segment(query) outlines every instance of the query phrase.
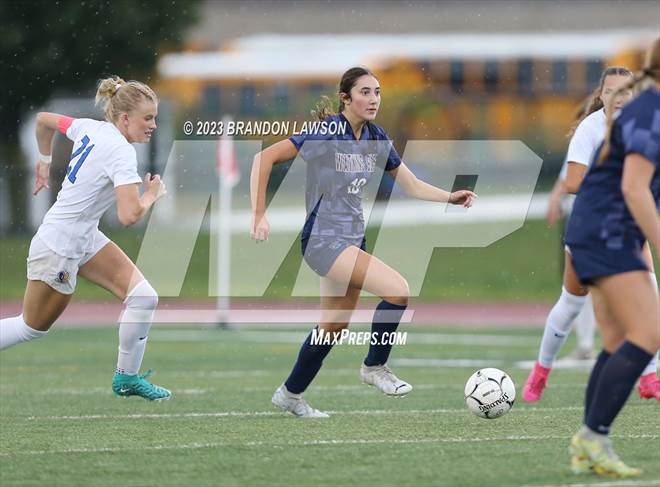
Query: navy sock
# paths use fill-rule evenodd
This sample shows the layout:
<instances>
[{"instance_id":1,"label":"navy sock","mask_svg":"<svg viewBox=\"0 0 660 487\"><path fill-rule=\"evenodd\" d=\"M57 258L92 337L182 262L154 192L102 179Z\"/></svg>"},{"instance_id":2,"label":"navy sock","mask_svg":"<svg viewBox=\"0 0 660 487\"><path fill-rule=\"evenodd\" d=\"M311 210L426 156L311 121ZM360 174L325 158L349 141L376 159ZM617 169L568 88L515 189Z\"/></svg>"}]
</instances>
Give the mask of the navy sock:
<instances>
[{"instance_id":1,"label":"navy sock","mask_svg":"<svg viewBox=\"0 0 660 487\"><path fill-rule=\"evenodd\" d=\"M392 346L391 344L381 344L383 337L387 339L391 333L395 332L398 326L402 316L407 306L393 304L384 300L379 303L374 314L371 332L372 334L368 354L364 361L365 366L383 365L387 362Z\"/></svg>"},{"instance_id":2,"label":"navy sock","mask_svg":"<svg viewBox=\"0 0 660 487\"><path fill-rule=\"evenodd\" d=\"M285 383L287 390L292 393L297 394L304 392L317 374L321 367L324 359L332 348L333 344L319 344L311 345L312 335L320 329L317 326L316 330L311 332L301 346L297 360L290 374Z\"/></svg>"},{"instance_id":3,"label":"navy sock","mask_svg":"<svg viewBox=\"0 0 660 487\"><path fill-rule=\"evenodd\" d=\"M590 374L586 389L585 398L584 421L585 422L591 406L601 374L603 368L608 359L612 356L610 353L603 349L598 356L595 364Z\"/></svg>"},{"instance_id":4,"label":"navy sock","mask_svg":"<svg viewBox=\"0 0 660 487\"><path fill-rule=\"evenodd\" d=\"M592 431L602 434L608 434L612 423L624 405L640 375L653 356L630 341L626 341L616 352L612 354L603 367L600 376L585 423Z\"/></svg>"}]
</instances>

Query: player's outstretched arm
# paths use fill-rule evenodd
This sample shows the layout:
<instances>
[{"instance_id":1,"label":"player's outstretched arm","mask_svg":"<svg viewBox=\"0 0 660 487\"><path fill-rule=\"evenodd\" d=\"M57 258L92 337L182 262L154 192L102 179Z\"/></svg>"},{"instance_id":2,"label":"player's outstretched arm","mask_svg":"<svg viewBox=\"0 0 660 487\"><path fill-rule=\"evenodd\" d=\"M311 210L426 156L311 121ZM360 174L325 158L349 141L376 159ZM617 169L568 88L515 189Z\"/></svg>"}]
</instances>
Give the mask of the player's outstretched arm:
<instances>
[{"instance_id":1,"label":"player's outstretched arm","mask_svg":"<svg viewBox=\"0 0 660 487\"><path fill-rule=\"evenodd\" d=\"M656 252L660 252L660 219L650 187L650 183L656 168L653 163L638 153L632 153L625 157L621 187L626 205L647 239L654 247Z\"/></svg>"},{"instance_id":2,"label":"player's outstretched arm","mask_svg":"<svg viewBox=\"0 0 660 487\"><path fill-rule=\"evenodd\" d=\"M407 195L414 198L422 200L440 202L448 202L452 204L461 205L467 208L471 207L474 200L477 196L474 192L467 190L461 190L453 192L449 192L422 181L417 178L403 162L398 167L388 172L402 188Z\"/></svg>"},{"instance_id":3,"label":"player's outstretched arm","mask_svg":"<svg viewBox=\"0 0 660 487\"><path fill-rule=\"evenodd\" d=\"M36 122L36 137L40 156L37 164L35 185L33 191L33 195L37 195L42 188L50 188L49 181L49 175L52 149L51 149L53 136L58 127L63 116L58 114L45 112L38 112Z\"/></svg>"},{"instance_id":4,"label":"player's outstretched arm","mask_svg":"<svg viewBox=\"0 0 660 487\"><path fill-rule=\"evenodd\" d=\"M152 177L150 173L146 173L143 183L144 191L141 197L139 193L138 184L128 184L117 186L115 189L117 204L117 212L120 223L125 226L130 226L140 220L157 200L166 194L166 187L158 174Z\"/></svg>"},{"instance_id":5,"label":"player's outstretched arm","mask_svg":"<svg viewBox=\"0 0 660 487\"><path fill-rule=\"evenodd\" d=\"M287 139L276 143L256 154L254 158L251 172L250 181L251 205L252 205L253 215L250 233L251 238L258 242L268 240L269 230L269 224L265 216L266 206L266 195L268 182L271 174L273 165L282 162L290 160L296 157L298 151L292 142Z\"/></svg>"}]
</instances>

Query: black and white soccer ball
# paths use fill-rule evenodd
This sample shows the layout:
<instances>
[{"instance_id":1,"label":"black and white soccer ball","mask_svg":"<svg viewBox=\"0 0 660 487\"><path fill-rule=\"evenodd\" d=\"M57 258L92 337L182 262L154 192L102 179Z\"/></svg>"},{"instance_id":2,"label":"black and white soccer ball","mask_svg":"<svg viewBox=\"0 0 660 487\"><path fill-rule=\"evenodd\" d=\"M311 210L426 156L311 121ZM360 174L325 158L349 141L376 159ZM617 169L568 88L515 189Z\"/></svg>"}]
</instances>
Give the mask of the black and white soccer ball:
<instances>
[{"instance_id":1,"label":"black and white soccer ball","mask_svg":"<svg viewBox=\"0 0 660 487\"><path fill-rule=\"evenodd\" d=\"M496 368L485 368L477 371L468 379L464 391L466 404L469 410L476 415L482 418L489 419L495 419L507 413L512 407L514 403L516 393L514 384L510 377L504 372Z\"/></svg>"}]
</instances>

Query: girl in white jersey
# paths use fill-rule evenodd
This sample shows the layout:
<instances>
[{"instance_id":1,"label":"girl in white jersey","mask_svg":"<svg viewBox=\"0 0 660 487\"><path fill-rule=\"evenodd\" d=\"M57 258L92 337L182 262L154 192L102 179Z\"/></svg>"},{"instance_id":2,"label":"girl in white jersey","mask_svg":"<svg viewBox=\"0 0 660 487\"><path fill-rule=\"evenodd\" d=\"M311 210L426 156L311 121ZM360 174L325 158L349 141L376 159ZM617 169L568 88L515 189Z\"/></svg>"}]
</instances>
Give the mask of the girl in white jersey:
<instances>
[{"instance_id":1,"label":"girl in white jersey","mask_svg":"<svg viewBox=\"0 0 660 487\"><path fill-rule=\"evenodd\" d=\"M79 275L109 291L126 305L119 327L119 351L116 371L111 388L119 396L137 395L149 400L162 400L171 398L170 391L152 384L139 371L145 349L147 336L158 301L157 293L125 253L98 230L99 219L116 200L119 221L126 226L136 223L165 192L165 187L159 176L146 175L144 180L138 175L136 153L131 143L148 143L156 126L158 96L146 85L136 81L125 81L116 76L99 81L95 102L102 106L107 121L76 119L53 113L38 113L36 135L40 153L34 195L49 184L52 138L57 129L74 142L70 163L56 201L47 213L31 243L27 263L27 285L21 315L0 320L0 350L44 336L69 303ZM140 183L145 187L141 196L139 191Z\"/></svg>"},{"instance_id":2,"label":"girl in white jersey","mask_svg":"<svg viewBox=\"0 0 660 487\"><path fill-rule=\"evenodd\" d=\"M552 309L547 319L537 362L529 375L523 390L523 399L528 402L535 402L540 400L547 383L548 377L558 353L565 342L572 323L585 307L592 308L587 288L581 284L574 270L570 253L565 249L565 265L562 294ZM599 87L594 94L593 101L572 135L566 158L565 171L562 170L561 180L556 187L567 193L573 194L577 193L594 154L602 142L605 134L607 117L605 109L619 86L632 78L632 74L628 69L620 67L609 67L602 73ZM655 398L660 401L660 382L656 376L657 356L648 365L641 377L638 389L641 398ZM618 111L632 96L632 92L628 90L621 93L613 102L614 109ZM648 242L644 249L644 254L650 269L654 269ZM603 336L603 342L613 342L622 338Z\"/></svg>"}]
</instances>

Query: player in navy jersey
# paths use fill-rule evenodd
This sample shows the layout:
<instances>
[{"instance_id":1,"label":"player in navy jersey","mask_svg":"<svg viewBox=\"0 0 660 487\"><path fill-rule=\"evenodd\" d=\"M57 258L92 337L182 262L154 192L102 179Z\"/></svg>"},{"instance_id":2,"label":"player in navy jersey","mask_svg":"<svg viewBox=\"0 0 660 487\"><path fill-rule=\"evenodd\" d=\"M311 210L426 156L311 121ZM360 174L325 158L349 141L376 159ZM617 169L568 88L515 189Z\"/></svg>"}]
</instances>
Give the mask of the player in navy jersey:
<instances>
[{"instance_id":1,"label":"player in navy jersey","mask_svg":"<svg viewBox=\"0 0 660 487\"><path fill-rule=\"evenodd\" d=\"M150 87L137 81L126 81L116 76L99 81L96 101L103 109L107 120L77 119L58 114L41 112L37 115L36 136L40 153L34 195L49 184L52 139L57 129L74 142L70 163L56 201L46 214L31 243L27 260L27 282L22 315L0 319L0 350L43 337L67 306L75 289L78 275L107 290L123 302L126 308L120 322L117 366L112 381L112 390L116 395L125 397L134 395L157 401L169 399L171 392L146 380L149 374L139 374L149 330L158 301L157 293L126 254L98 229L99 219L116 202L119 222L127 226L138 222L166 191L160 176L147 174L143 180L138 174L136 152L131 143L148 143L156 127L158 98ZM142 182L144 190L141 196L138 188Z\"/></svg>"},{"instance_id":2,"label":"player in navy jersey","mask_svg":"<svg viewBox=\"0 0 660 487\"><path fill-rule=\"evenodd\" d=\"M571 466L575 473L590 472L618 477L638 476L641 471L627 466L614 453L608 436L611 425L624 405L636 381L660 346L660 315L657 286L650 277L648 266L642 255L642 247L647 239L656 252L660 252L660 219L657 212L660 201L660 62L660 39L656 39L647 55L644 70L619 90L629 89L647 80L652 84L622 109L615 121L609 115L607 135L581 186L567 227L566 242L570 249L577 274L582 283L589 286L603 340L603 349L591 373L586 392L584 425L571 441Z\"/></svg>"},{"instance_id":3,"label":"player in navy jersey","mask_svg":"<svg viewBox=\"0 0 660 487\"><path fill-rule=\"evenodd\" d=\"M592 358L593 337L595 329L595 320L590 296L586 287L581 284L573 268L570 252L566 246L565 251L563 285L560 297L548 314L537 360L528 377L523 390L522 399L528 402L539 401L544 391L555 360L567 338L573 322L575 321L578 346L572 358ZM603 141L607 127L606 105L613 100L612 106L615 114L632 96L632 90L620 92L614 100L613 96L620 85L632 79L633 73L624 67L608 67L602 72L600 84L585 108L586 111L572 131L565 163L556 186L571 194L577 193L585 173L595 153ZM639 397L646 399L654 398L660 401L660 381L657 376L657 360L655 355L640 378L638 387ZM655 280L652 255L648 244L644 245L643 255L651 271L651 277Z\"/></svg>"},{"instance_id":4,"label":"player in navy jersey","mask_svg":"<svg viewBox=\"0 0 660 487\"><path fill-rule=\"evenodd\" d=\"M467 190L448 192L421 181L402 162L384 130L374 123L381 102L381 89L377 78L368 69L356 67L344 72L339 85L339 114L332 113L326 98L315 114L326 126L346 127L339 133L319 129L278 142L255 156L251 178L251 192L253 212L251 235L257 241L268 240L269 225L265 215L266 190L273 164L294 159L299 153L307 165L306 201L307 217L302 234L301 245L305 261L321 278L321 323L304 341L290 376L274 393L272 401L277 407L301 417L329 417L326 413L313 408L302 398L302 394L313 380L333 345L315 342L312 337L327 334L334 337L349 324L351 312L356 306L361 289L382 298L373 317L372 337L385 338L396 330L408 302L409 291L407 282L398 272L365 251L364 222L362 211L362 191L379 166L389 173L409 196L420 199L462 205L469 209L476 194ZM412 391L412 386L396 377L386 365L392 346L373 339L359 373L362 381L377 388L387 395L400 396Z\"/></svg>"}]
</instances>

